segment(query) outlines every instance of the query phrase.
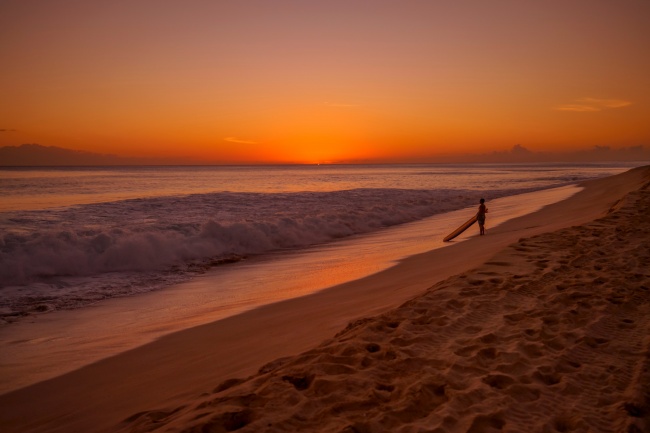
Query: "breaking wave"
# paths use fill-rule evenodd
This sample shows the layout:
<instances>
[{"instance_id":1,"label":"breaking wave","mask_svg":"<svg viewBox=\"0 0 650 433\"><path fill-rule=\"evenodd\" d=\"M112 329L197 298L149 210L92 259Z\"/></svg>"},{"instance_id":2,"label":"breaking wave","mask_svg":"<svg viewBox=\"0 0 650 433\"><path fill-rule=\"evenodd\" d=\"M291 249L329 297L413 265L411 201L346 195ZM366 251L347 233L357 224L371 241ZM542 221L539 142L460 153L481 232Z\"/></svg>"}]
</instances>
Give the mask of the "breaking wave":
<instances>
[{"instance_id":1,"label":"breaking wave","mask_svg":"<svg viewBox=\"0 0 650 433\"><path fill-rule=\"evenodd\" d=\"M40 279L58 276L81 276L124 271L157 271L208 260L263 253L280 249L304 247L411 221L474 204L477 193L455 190L431 191L380 189L358 189L348 191L265 194L259 193L216 193L129 200L71 207L64 209L6 213L3 223L4 233L0 239L0 279L2 286L24 284Z\"/></svg>"}]
</instances>

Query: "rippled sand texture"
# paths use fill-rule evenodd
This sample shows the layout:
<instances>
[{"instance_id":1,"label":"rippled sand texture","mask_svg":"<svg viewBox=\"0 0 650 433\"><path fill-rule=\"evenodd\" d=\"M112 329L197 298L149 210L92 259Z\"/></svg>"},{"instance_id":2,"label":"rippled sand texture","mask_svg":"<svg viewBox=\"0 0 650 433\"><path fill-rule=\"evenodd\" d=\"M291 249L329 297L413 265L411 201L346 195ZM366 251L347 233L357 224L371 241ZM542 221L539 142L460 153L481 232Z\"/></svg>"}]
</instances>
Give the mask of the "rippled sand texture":
<instances>
[{"instance_id":1,"label":"rippled sand texture","mask_svg":"<svg viewBox=\"0 0 650 433\"><path fill-rule=\"evenodd\" d=\"M201 395L182 406L134 414L120 426L124 431L243 432L498 432L650 432L650 184L619 201L606 217L585 225L520 240L477 269L441 282L420 296L383 315L358 321L311 351L267 364L254 376L217 383L212 393Z\"/></svg>"}]
</instances>

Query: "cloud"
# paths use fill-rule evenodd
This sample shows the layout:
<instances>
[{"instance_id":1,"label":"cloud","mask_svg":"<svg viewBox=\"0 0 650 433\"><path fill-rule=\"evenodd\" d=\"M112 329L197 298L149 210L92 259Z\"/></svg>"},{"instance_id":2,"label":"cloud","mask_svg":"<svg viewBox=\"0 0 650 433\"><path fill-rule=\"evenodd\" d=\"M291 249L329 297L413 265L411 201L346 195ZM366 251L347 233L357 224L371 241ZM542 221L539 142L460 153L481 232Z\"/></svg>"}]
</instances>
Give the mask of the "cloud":
<instances>
[{"instance_id":1,"label":"cloud","mask_svg":"<svg viewBox=\"0 0 650 433\"><path fill-rule=\"evenodd\" d=\"M226 137L225 136L224 141L241 144L258 144L257 142L248 140L241 139L234 137Z\"/></svg>"},{"instance_id":2,"label":"cloud","mask_svg":"<svg viewBox=\"0 0 650 433\"><path fill-rule=\"evenodd\" d=\"M598 145L580 150L570 151L538 151L530 150L522 145L518 144L509 149L480 154L451 154L447 156L432 158L426 161L416 161L420 162L453 163L536 163L547 162L551 163L564 162L629 162L641 164L645 161L650 161L650 146L644 145L639 145L627 147L618 147L603 145Z\"/></svg>"},{"instance_id":3,"label":"cloud","mask_svg":"<svg viewBox=\"0 0 650 433\"><path fill-rule=\"evenodd\" d=\"M586 112L593 112L602 111L608 109L622 108L631 105L631 101L611 99L587 98L581 98L576 100L572 103L562 105L555 107L556 110L561 111Z\"/></svg>"},{"instance_id":4,"label":"cloud","mask_svg":"<svg viewBox=\"0 0 650 433\"><path fill-rule=\"evenodd\" d=\"M511 154L518 155L528 155L532 153L531 151L520 144L515 144L517 145L514 145L510 152Z\"/></svg>"},{"instance_id":5,"label":"cloud","mask_svg":"<svg viewBox=\"0 0 650 433\"><path fill-rule=\"evenodd\" d=\"M103 154L85 151L69 149L55 146L45 146L37 144L23 144L19 146L0 146L0 166L109 166L176 165L206 165L205 160L182 157L169 158L161 157L125 157L109 154Z\"/></svg>"}]
</instances>

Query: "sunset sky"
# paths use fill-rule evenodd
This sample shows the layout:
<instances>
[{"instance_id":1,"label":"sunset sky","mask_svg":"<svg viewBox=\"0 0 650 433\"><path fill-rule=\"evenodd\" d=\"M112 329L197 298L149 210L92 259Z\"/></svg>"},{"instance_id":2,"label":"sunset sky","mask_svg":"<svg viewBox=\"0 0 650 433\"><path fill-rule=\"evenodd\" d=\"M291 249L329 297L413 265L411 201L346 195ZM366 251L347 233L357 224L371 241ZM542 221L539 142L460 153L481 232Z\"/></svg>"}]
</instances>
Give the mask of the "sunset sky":
<instances>
[{"instance_id":1,"label":"sunset sky","mask_svg":"<svg viewBox=\"0 0 650 433\"><path fill-rule=\"evenodd\" d=\"M646 0L364 0L106 0L1 0L0 11L0 147L31 143L126 156L188 158L208 162L282 162L427 161L441 155L501 151L520 144L534 151L580 150L598 146L621 147L650 144L650 1Z\"/></svg>"}]
</instances>

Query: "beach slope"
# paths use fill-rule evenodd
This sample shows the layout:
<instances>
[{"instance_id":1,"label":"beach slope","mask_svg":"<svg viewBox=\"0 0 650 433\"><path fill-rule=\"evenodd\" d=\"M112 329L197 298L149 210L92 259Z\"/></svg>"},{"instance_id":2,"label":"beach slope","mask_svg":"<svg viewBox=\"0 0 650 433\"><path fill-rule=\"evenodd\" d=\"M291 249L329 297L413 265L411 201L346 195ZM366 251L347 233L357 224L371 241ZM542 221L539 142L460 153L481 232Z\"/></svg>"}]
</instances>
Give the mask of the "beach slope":
<instances>
[{"instance_id":1,"label":"beach slope","mask_svg":"<svg viewBox=\"0 0 650 433\"><path fill-rule=\"evenodd\" d=\"M490 230L488 235L408 259L395 267L371 277L305 297L267 306L232 318L184 331L52 380L0 396L0 419L5 431L344 431L353 432L396 431L478 432L497 431L647 431L650 409L648 400L650 357L650 220L650 168L644 167L613 177L584 183L585 189L572 198Z\"/></svg>"}]
</instances>

